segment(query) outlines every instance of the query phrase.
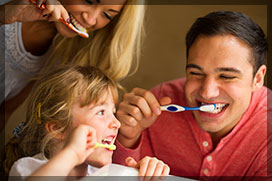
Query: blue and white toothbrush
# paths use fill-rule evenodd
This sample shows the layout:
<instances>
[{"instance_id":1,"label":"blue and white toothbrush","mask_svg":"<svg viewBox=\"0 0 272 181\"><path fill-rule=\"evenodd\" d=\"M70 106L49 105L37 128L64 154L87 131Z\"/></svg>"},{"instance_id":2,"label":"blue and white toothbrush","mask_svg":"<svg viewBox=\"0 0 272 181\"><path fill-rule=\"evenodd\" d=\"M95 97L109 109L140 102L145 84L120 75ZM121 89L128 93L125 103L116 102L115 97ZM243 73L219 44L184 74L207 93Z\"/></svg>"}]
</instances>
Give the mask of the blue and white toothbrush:
<instances>
[{"instance_id":1,"label":"blue and white toothbrush","mask_svg":"<svg viewBox=\"0 0 272 181\"><path fill-rule=\"evenodd\" d=\"M210 104L204 105L197 107L186 107L174 104L168 104L170 105L166 105L160 106L162 111L176 112L185 111L200 110L198 111L208 112L212 111L216 109L216 104Z\"/></svg>"}]
</instances>

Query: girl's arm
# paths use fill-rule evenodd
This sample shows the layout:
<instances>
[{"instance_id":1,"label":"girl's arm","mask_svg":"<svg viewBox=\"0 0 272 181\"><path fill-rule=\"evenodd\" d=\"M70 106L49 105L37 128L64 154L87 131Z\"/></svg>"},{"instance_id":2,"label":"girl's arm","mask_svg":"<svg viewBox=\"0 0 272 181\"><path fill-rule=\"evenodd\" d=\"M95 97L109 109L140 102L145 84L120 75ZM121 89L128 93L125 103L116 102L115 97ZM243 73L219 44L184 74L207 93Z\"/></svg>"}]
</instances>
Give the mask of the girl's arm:
<instances>
[{"instance_id":1,"label":"girl's arm","mask_svg":"<svg viewBox=\"0 0 272 181\"><path fill-rule=\"evenodd\" d=\"M33 173L31 176L67 176L70 172L77 164L77 160L76 156L72 150L68 149L65 148L51 159L45 164ZM28 177L27 181L32 180L32 178L33 177ZM33 178L35 180L37 179Z\"/></svg>"},{"instance_id":2,"label":"girl's arm","mask_svg":"<svg viewBox=\"0 0 272 181\"><path fill-rule=\"evenodd\" d=\"M93 152L95 144L96 144L96 135L95 131L92 127L85 125L78 125L72 133L63 149L57 154L53 157L45 164L33 173L32 174L31 176L67 176L74 167L83 163L89 154ZM36 178L30 177L28 177L27 181L36 180Z\"/></svg>"},{"instance_id":3,"label":"girl's arm","mask_svg":"<svg viewBox=\"0 0 272 181\"><path fill-rule=\"evenodd\" d=\"M4 107L5 107L4 112L5 122L6 124L9 118L16 109L25 101L31 90L35 82L36 81L31 81L33 82L28 83L28 85L19 93L15 96L8 100L6 100L1 104L1 108Z\"/></svg>"}]
</instances>

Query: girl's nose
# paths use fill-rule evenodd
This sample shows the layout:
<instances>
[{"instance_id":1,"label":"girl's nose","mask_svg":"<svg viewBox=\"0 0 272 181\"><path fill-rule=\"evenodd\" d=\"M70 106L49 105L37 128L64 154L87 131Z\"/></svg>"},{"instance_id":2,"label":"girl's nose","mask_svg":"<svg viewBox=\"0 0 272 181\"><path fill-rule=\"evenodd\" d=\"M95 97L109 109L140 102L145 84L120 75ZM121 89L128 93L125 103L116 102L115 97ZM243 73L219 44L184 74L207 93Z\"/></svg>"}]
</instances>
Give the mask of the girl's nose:
<instances>
[{"instance_id":1,"label":"girl's nose","mask_svg":"<svg viewBox=\"0 0 272 181\"><path fill-rule=\"evenodd\" d=\"M215 78L212 78L206 77L202 83L201 87L200 94L203 98L209 100L207 99L211 99L219 96L219 85L216 80L213 79Z\"/></svg>"},{"instance_id":2,"label":"girl's nose","mask_svg":"<svg viewBox=\"0 0 272 181\"><path fill-rule=\"evenodd\" d=\"M121 125L118 119L113 115L112 121L111 122L109 126L109 128L118 129L119 129Z\"/></svg>"}]
</instances>

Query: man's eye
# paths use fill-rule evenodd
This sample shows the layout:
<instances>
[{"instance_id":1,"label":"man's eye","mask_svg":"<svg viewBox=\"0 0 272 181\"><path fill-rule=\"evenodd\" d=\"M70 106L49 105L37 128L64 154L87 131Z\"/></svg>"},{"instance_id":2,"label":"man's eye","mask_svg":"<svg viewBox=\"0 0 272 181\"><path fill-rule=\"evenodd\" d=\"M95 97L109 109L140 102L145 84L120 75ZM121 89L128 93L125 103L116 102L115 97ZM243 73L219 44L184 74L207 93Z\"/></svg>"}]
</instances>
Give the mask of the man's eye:
<instances>
[{"instance_id":1,"label":"man's eye","mask_svg":"<svg viewBox=\"0 0 272 181\"><path fill-rule=\"evenodd\" d=\"M104 16L109 20L112 21L113 18L108 14L105 12L103 12Z\"/></svg>"},{"instance_id":2,"label":"man's eye","mask_svg":"<svg viewBox=\"0 0 272 181\"><path fill-rule=\"evenodd\" d=\"M220 77L221 79L225 79L229 80L237 78L234 76L229 76L221 75Z\"/></svg>"},{"instance_id":3,"label":"man's eye","mask_svg":"<svg viewBox=\"0 0 272 181\"><path fill-rule=\"evenodd\" d=\"M189 74L194 75L204 75L202 73L194 72L189 72Z\"/></svg>"}]
</instances>

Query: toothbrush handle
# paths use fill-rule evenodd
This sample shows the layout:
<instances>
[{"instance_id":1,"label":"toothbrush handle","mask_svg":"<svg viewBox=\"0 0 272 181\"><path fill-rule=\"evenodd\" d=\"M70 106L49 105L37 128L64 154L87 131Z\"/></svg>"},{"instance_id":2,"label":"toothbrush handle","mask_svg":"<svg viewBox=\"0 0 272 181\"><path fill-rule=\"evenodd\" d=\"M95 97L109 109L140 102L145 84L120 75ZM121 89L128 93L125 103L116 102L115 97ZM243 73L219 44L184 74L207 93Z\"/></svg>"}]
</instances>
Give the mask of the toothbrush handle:
<instances>
[{"instance_id":1,"label":"toothbrush handle","mask_svg":"<svg viewBox=\"0 0 272 181\"><path fill-rule=\"evenodd\" d=\"M115 150L116 148L116 146L112 144L111 145L107 145L99 143L95 143L97 144L94 146L94 148L101 147L107 148L111 150Z\"/></svg>"},{"instance_id":2,"label":"toothbrush handle","mask_svg":"<svg viewBox=\"0 0 272 181\"><path fill-rule=\"evenodd\" d=\"M47 7L45 7L45 3L43 2L40 6L39 8L42 10L43 10ZM28 1L35 5L37 4L37 1L35 0L30 0Z\"/></svg>"},{"instance_id":3,"label":"toothbrush handle","mask_svg":"<svg viewBox=\"0 0 272 181\"><path fill-rule=\"evenodd\" d=\"M94 148L101 147L106 147L108 146L103 144L97 143L96 144L94 147Z\"/></svg>"},{"instance_id":4,"label":"toothbrush handle","mask_svg":"<svg viewBox=\"0 0 272 181\"><path fill-rule=\"evenodd\" d=\"M67 23L64 19L60 18L59 17L59 21L60 21L65 24L65 25L70 26L69 23Z\"/></svg>"},{"instance_id":5,"label":"toothbrush handle","mask_svg":"<svg viewBox=\"0 0 272 181\"><path fill-rule=\"evenodd\" d=\"M46 7L44 1L40 6L39 8L42 10L44 10ZM63 19L61 17L59 20L63 23L67 25L68 26L70 25ZM37 3L37 1L35 0L29 0L32 4L36 5Z\"/></svg>"},{"instance_id":6,"label":"toothbrush handle","mask_svg":"<svg viewBox=\"0 0 272 181\"><path fill-rule=\"evenodd\" d=\"M187 110L189 111L196 110L200 110L200 107L184 107L186 111Z\"/></svg>"},{"instance_id":7,"label":"toothbrush handle","mask_svg":"<svg viewBox=\"0 0 272 181\"><path fill-rule=\"evenodd\" d=\"M192 110L202 111L206 112L214 110L216 108L216 104L204 105L205 106L195 107L186 107L178 105L172 104L168 105L160 106L162 111L176 112L185 111L194 111Z\"/></svg>"},{"instance_id":8,"label":"toothbrush handle","mask_svg":"<svg viewBox=\"0 0 272 181\"><path fill-rule=\"evenodd\" d=\"M175 112L185 111L186 110L185 107L173 104L169 104L171 105L166 105L160 106L162 111L166 111Z\"/></svg>"},{"instance_id":9,"label":"toothbrush handle","mask_svg":"<svg viewBox=\"0 0 272 181\"><path fill-rule=\"evenodd\" d=\"M160 106L161 110L164 111L168 111L167 108L169 106L165 105L164 106Z\"/></svg>"}]
</instances>

